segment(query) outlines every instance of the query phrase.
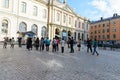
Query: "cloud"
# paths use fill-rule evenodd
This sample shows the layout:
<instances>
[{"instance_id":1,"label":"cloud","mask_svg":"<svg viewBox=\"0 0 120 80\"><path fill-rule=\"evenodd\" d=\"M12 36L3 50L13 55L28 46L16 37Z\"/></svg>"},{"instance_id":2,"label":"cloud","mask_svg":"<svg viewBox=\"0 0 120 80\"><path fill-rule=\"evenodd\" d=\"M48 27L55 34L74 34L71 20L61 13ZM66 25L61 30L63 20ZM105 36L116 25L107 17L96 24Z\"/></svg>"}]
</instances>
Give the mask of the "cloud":
<instances>
[{"instance_id":1,"label":"cloud","mask_svg":"<svg viewBox=\"0 0 120 80\"><path fill-rule=\"evenodd\" d=\"M96 18L102 16L100 17L106 17L104 18L109 17L110 17L115 13L116 13L120 14L120 4L119 6L120 0L93 0L88 4L90 5L94 8L91 10L91 16L92 18L94 14L94 17L96 16ZM94 19L95 19L95 18L94 18Z\"/></svg>"}]
</instances>

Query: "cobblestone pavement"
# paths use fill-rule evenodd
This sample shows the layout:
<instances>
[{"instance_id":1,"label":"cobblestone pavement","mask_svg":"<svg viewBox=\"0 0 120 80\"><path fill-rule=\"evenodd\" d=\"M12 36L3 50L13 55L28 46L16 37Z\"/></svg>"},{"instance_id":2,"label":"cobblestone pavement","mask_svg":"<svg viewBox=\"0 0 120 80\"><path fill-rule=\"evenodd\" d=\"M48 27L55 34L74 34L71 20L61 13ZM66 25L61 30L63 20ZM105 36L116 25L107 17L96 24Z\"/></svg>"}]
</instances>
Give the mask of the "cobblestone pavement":
<instances>
[{"instance_id":1,"label":"cobblestone pavement","mask_svg":"<svg viewBox=\"0 0 120 80\"><path fill-rule=\"evenodd\" d=\"M65 49L65 53L63 55L60 51L54 53L50 51L51 52L42 51L44 52L37 51L35 50L29 51L24 48L26 47L18 48L16 45L14 49L9 48L9 46L8 45L7 49L3 49L1 45L0 46L0 80L120 80L120 52L110 51L106 50L108 51L103 50L101 51L99 50L100 55L99 56L93 55L90 54L92 53L87 53L85 48L82 45L82 48L80 52L77 51L77 47L75 47L75 53L69 53L69 51L66 47Z\"/></svg>"}]
</instances>

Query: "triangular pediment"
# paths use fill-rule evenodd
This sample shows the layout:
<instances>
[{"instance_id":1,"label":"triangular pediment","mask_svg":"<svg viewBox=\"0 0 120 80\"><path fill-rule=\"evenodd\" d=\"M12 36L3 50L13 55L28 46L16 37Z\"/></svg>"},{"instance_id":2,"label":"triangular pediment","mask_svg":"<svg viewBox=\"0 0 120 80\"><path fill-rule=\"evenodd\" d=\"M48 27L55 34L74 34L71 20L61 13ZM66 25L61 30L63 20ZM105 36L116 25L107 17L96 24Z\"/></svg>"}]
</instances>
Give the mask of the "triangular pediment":
<instances>
[{"instance_id":1,"label":"triangular pediment","mask_svg":"<svg viewBox=\"0 0 120 80\"><path fill-rule=\"evenodd\" d=\"M62 8L65 10L72 13L74 11L67 5L66 5Z\"/></svg>"}]
</instances>

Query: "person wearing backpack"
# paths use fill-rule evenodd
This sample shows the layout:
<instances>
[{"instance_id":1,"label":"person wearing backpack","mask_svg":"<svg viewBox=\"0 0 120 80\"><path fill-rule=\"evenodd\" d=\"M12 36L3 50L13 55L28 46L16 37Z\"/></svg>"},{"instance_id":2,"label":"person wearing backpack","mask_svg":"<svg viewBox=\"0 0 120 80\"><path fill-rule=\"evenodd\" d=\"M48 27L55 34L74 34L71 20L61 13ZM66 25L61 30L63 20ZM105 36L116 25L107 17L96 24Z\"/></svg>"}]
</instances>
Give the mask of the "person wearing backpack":
<instances>
[{"instance_id":1,"label":"person wearing backpack","mask_svg":"<svg viewBox=\"0 0 120 80\"><path fill-rule=\"evenodd\" d=\"M15 41L13 36L10 42L11 47L9 48L14 48Z\"/></svg>"},{"instance_id":2,"label":"person wearing backpack","mask_svg":"<svg viewBox=\"0 0 120 80\"><path fill-rule=\"evenodd\" d=\"M53 38L52 45L52 51L55 52L56 52L56 43L57 43L55 38Z\"/></svg>"},{"instance_id":3,"label":"person wearing backpack","mask_svg":"<svg viewBox=\"0 0 120 80\"><path fill-rule=\"evenodd\" d=\"M49 51L50 41L48 37L47 38L45 41L46 47L46 51Z\"/></svg>"},{"instance_id":4,"label":"person wearing backpack","mask_svg":"<svg viewBox=\"0 0 120 80\"><path fill-rule=\"evenodd\" d=\"M62 38L61 43L61 52L64 53L64 49L65 43L64 38Z\"/></svg>"},{"instance_id":5,"label":"person wearing backpack","mask_svg":"<svg viewBox=\"0 0 120 80\"><path fill-rule=\"evenodd\" d=\"M92 54L93 56L95 52L96 53L98 57L99 54L97 50L96 49L98 45L96 38L93 42L93 46L94 50Z\"/></svg>"}]
</instances>

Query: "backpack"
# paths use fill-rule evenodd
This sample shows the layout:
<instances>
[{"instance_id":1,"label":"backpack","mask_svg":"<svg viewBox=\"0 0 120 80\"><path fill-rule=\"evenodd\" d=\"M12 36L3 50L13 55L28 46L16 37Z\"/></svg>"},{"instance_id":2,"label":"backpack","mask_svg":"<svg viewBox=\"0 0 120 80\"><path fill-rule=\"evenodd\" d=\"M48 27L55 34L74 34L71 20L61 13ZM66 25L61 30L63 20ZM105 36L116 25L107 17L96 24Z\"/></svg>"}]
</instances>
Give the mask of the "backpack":
<instances>
[{"instance_id":1,"label":"backpack","mask_svg":"<svg viewBox=\"0 0 120 80\"><path fill-rule=\"evenodd\" d=\"M52 42L53 45L56 45L57 43L56 39L55 41L54 39Z\"/></svg>"}]
</instances>

